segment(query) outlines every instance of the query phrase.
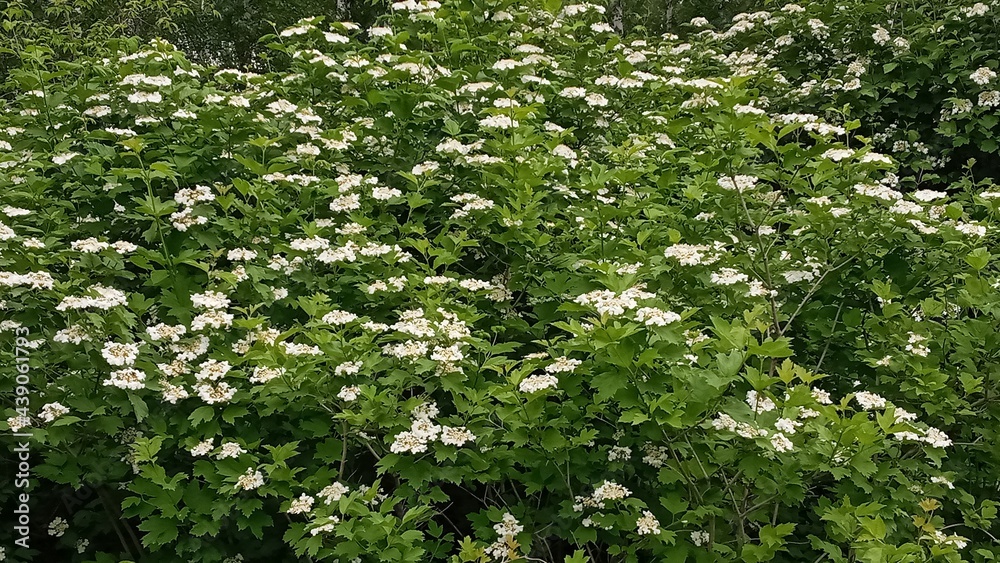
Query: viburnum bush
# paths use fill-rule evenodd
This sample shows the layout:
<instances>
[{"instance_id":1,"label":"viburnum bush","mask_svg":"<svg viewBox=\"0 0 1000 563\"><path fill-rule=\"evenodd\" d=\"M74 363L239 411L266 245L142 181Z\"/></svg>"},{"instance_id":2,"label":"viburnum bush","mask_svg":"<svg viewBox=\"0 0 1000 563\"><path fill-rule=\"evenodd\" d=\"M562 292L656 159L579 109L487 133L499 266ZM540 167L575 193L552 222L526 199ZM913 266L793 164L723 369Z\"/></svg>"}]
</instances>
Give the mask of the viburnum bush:
<instances>
[{"instance_id":1,"label":"viburnum bush","mask_svg":"<svg viewBox=\"0 0 1000 563\"><path fill-rule=\"evenodd\" d=\"M703 17L690 22L698 40L708 42L740 61L744 71L765 65L779 72L796 87L784 105L790 108L805 108L819 114L829 113L860 121L858 132L870 137L876 147L891 153L904 172L904 181L912 190L927 182L946 183L959 180L970 167L980 175L1000 174L996 159L1000 151L1000 83L996 74L1000 70L998 2L964 2L945 4L934 2L877 2L849 0L837 2L813 2L736 16L731 27L715 31Z\"/></svg>"},{"instance_id":2,"label":"viburnum bush","mask_svg":"<svg viewBox=\"0 0 1000 563\"><path fill-rule=\"evenodd\" d=\"M892 151L881 154L857 131L866 124L834 111L814 116L779 67L714 33L623 39L605 21L604 7L592 4L402 1L372 29L312 18L265 40L290 69L265 75L200 67L165 42L118 41L97 57L56 62L42 46L29 49L15 74L19 93L0 116L0 283L3 293L4 418L11 431L33 433L32 547L7 549L11 560L200 562L343 561L553 562L740 561L922 562L994 560L997 479L998 275L992 260L999 188L976 177L948 190L908 184ZM15 402L14 356L30 358L29 405ZM781 21L817 28L797 6L768 13ZM0 496L5 521L20 491L5 479ZM0 470L15 474L14 457L4 457Z\"/></svg>"}]
</instances>

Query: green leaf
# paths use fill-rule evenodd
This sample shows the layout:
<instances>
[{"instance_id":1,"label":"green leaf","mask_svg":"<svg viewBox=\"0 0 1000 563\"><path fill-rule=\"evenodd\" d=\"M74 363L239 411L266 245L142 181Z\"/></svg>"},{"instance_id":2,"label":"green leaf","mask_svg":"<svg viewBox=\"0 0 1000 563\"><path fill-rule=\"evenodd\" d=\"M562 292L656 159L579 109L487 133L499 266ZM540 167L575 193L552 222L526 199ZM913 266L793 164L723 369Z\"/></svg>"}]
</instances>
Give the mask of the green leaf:
<instances>
[{"instance_id":1,"label":"green leaf","mask_svg":"<svg viewBox=\"0 0 1000 563\"><path fill-rule=\"evenodd\" d=\"M775 341L768 337L765 341L759 344L751 341L748 351L752 355L775 358L782 358L792 356L793 352L790 347L790 339L783 337Z\"/></svg>"},{"instance_id":2,"label":"green leaf","mask_svg":"<svg viewBox=\"0 0 1000 563\"><path fill-rule=\"evenodd\" d=\"M138 528L143 531L147 532L142 539L142 543L146 546L157 546L166 544L174 540L178 537L178 530L175 522L171 519L153 516L143 520L138 524Z\"/></svg>"},{"instance_id":3,"label":"green leaf","mask_svg":"<svg viewBox=\"0 0 1000 563\"><path fill-rule=\"evenodd\" d=\"M212 420L215 416L214 408L210 406L204 405L194 410L189 416L189 420L196 426L205 421Z\"/></svg>"},{"instance_id":4,"label":"green leaf","mask_svg":"<svg viewBox=\"0 0 1000 563\"><path fill-rule=\"evenodd\" d=\"M129 392L128 395L129 400L133 407L133 411L136 416L137 421L143 421L149 413L148 407L142 399L133 393Z\"/></svg>"},{"instance_id":5,"label":"green leaf","mask_svg":"<svg viewBox=\"0 0 1000 563\"><path fill-rule=\"evenodd\" d=\"M734 350L727 354L717 354L716 361L719 367L720 373L724 376L728 378L734 377L739 373L743 366L744 361L742 352L738 350Z\"/></svg>"},{"instance_id":6,"label":"green leaf","mask_svg":"<svg viewBox=\"0 0 1000 563\"><path fill-rule=\"evenodd\" d=\"M992 257L991 253L985 248L980 247L972 251L965 256L964 260L977 271L982 270L988 265Z\"/></svg>"}]
</instances>

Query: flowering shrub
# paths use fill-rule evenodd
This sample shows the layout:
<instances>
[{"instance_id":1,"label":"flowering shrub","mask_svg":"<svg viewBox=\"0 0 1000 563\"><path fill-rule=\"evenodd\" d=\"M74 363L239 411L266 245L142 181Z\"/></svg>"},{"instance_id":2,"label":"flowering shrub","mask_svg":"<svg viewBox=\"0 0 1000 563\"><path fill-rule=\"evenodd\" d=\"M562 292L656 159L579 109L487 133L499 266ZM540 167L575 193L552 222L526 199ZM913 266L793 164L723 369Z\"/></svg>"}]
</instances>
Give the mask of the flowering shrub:
<instances>
[{"instance_id":1,"label":"flowering shrub","mask_svg":"<svg viewBox=\"0 0 1000 563\"><path fill-rule=\"evenodd\" d=\"M15 76L21 92L0 117L0 281L4 294L5 365L29 356L31 398L4 403L7 428L34 435L38 530L56 538L58 561L241 561L981 561L994 559L995 432L997 275L990 252L998 189L969 179L961 190L912 189L898 176L898 161L855 136L859 122L776 108L797 94L778 72L710 33L694 39L619 37L596 4L539 6L401 1L375 28L310 18L266 40L293 63L287 72L264 75L199 67L161 40L142 46L123 41L103 59L51 62L39 48ZM18 491L4 482L0 504L12 505ZM84 502L58 502L80 489L94 492ZM14 378L3 379L4 396L18 397ZM6 554L27 559L38 543Z\"/></svg>"},{"instance_id":2,"label":"flowering shrub","mask_svg":"<svg viewBox=\"0 0 1000 563\"><path fill-rule=\"evenodd\" d=\"M751 72L763 65L775 69L794 86L789 97L777 102L783 106L860 121L858 132L870 138L876 147L891 152L908 176L904 181L915 190L921 183L957 181L971 167L980 175L997 175L996 156L1000 150L997 108L1000 104L995 45L1000 41L996 24L997 2L961 2L946 6L941 4L849 1L812 3L738 15L730 27L716 31L702 17L691 22L698 38L728 53L742 73Z\"/></svg>"}]
</instances>

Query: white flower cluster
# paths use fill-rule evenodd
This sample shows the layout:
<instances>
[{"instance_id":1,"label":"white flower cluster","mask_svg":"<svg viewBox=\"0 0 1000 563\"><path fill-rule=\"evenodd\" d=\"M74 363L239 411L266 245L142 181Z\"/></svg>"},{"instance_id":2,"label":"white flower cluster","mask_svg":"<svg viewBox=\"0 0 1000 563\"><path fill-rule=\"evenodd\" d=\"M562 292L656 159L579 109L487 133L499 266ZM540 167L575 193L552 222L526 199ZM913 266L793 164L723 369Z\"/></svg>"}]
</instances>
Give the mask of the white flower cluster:
<instances>
[{"instance_id":1,"label":"white flower cluster","mask_svg":"<svg viewBox=\"0 0 1000 563\"><path fill-rule=\"evenodd\" d=\"M466 217L473 211L482 211L494 208L495 203L491 200L469 193L454 195L450 200L462 206L452 214L452 219L456 219Z\"/></svg>"},{"instance_id":2,"label":"white flower cluster","mask_svg":"<svg viewBox=\"0 0 1000 563\"><path fill-rule=\"evenodd\" d=\"M48 535L55 537L62 537L69 528L69 524L63 517L55 517L50 523L48 527Z\"/></svg>"},{"instance_id":3,"label":"white flower cluster","mask_svg":"<svg viewBox=\"0 0 1000 563\"><path fill-rule=\"evenodd\" d=\"M65 296L56 308L57 311L92 309L106 310L123 305L127 302L127 297L125 293L113 288L109 288L101 285L95 285L87 290L88 295L80 296Z\"/></svg>"},{"instance_id":4,"label":"white flower cluster","mask_svg":"<svg viewBox=\"0 0 1000 563\"><path fill-rule=\"evenodd\" d=\"M128 390L138 390L145 387L146 374L142 371L134 368L129 367L120 370L112 371L109 378L102 381L102 384Z\"/></svg>"},{"instance_id":5,"label":"white flower cluster","mask_svg":"<svg viewBox=\"0 0 1000 563\"><path fill-rule=\"evenodd\" d=\"M23 415L15 415L17 416L9 417L5 422L13 433L17 433L24 429L32 426L32 419Z\"/></svg>"},{"instance_id":6,"label":"white flower cluster","mask_svg":"<svg viewBox=\"0 0 1000 563\"><path fill-rule=\"evenodd\" d=\"M548 389L555 389L558 385L558 380L555 376L548 374L533 374L523 379L519 384L519 388L522 393L533 394Z\"/></svg>"},{"instance_id":7,"label":"white flower cluster","mask_svg":"<svg viewBox=\"0 0 1000 563\"><path fill-rule=\"evenodd\" d=\"M42 420L47 423L51 423L56 419L70 412L68 408L57 402L53 403L48 403L42 406L39 415Z\"/></svg>"},{"instance_id":8,"label":"white flower cluster","mask_svg":"<svg viewBox=\"0 0 1000 563\"><path fill-rule=\"evenodd\" d=\"M137 344L131 343L126 343L106 342L101 353L110 366L130 366L134 364L138 356L139 348Z\"/></svg>"},{"instance_id":9,"label":"white flower cluster","mask_svg":"<svg viewBox=\"0 0 1000 563\"><path fill-rule=\"evenodd\" d=\"M911 332L908 335L908 342L905 347L905 350L917 356L923 357L927 357L930 352L929 348L923 343L927 340L924 336Z\"/></svg>"},{"instance_id":10,"label":"white flower cluster","mask_svg":"<svg viewBox=\"0 0 1000 563\"><path fill-rule=\"evenodd\" d=\"M350 491L349 487L338 482L336 482L321 490L318 495L324 502L327 505L340 501L342 497Z\"/></svg>"},{"instance_id":11,"label":"white flower cluster","mask_svg":"<svg viewBox=\"0 0 1000 563\"><path fill-rule=\"evenodd\" d=\"M39 271L33 272L26 274L22 274L0 271L0 287L16 287L27 286L33 289L42 289L51 290L54 286L55 281L49 272ZM57 310L64 310L68 308L83 308L70 306L79 304L79 301L74 301L66 302L64 297L64 302L57 306Z\"/></svg>"},{"instance_id":12,"label":"white flower cluster","mask_svg":"<svg viewBox=\"0 0 1000 563\"><path fill-rule=\"evenodd\" d=\"M994 71L986 67L980 67L970 75L970 79L977 84L981 86L987 85L997 77L997 73Z\"/></svg>"},{"instance_id":13,"label":"white flower cluster","mask_svg":"<svg viewBox=\"0 0 1000 563\"><path fill-rule=\"evenodd\" d=\"M238 478L236 486L236 490L253 490L258 488L265 483L261 471L251 468Z\"/></svg>"},{"instance_id":14,"label":"white flower cluster","mask_svg":"<svg viewBox=\"0 0 1000 563\"><path fill-rule=\"evenodd\" d=\"M629 489L614 482L605 480L602 484L595 489L591 497L596 506L600 507L604 507L607 501L615 501L627 498L632 494Z\"/></svg>"},{"instance_id":15,"label":"white flower cluster","mask_svg":"<svg viewBox=\"0 0 1000 563\"><path fill-rule=\"evenodd\" d=\"M664 251L664 255L668 258L676 259L681 265L689 266L698 265L710 265L717 261L720 257L725 244L718 242L710 246L705 245L675 244L669 247Z\"/></svg>"},{"instance_id":16,"label":"white flower cluster","mask_svg":"<svg viewBox=\"0 0 1000 563\"><path fill-rule=\"evenodd\" d=\"M725 190L730 191L744 192L755 188L759 180L757 177L749 175L735 175L731 176L726 176L719 178L717 182L719 187Z\"/></svg>"},{"instance_id":17,"label":"white flower cluster","mask_svg":"<svg viewBox=\"0 0 1000 563\"><path fill-rule=\"evenodd\" d=\"M462 347L471 334L470 328L455 314L440 307L436 312L437 320L427 317L423 309L416 309L403 312L400 316L400 320L387 328L403 333L410 339L385 347L384 353L390 356L411 361L428 356L437 363L437 371L442 374L461 372L461 368L459 364L464 358Z\"/></svg>"},{"instance_id":18,"label":"white flower cluster","mask_svg":"<svg viewBox=\"0 0 1000 563\"><path fill-rule=\"evenodd\" d=\"M435 403L424 403L411 413L411 429L397 434L389 449L393 453L422 453L426 451L428 443L439 440L444 444L459 447L475 440L476 436L464 427L453 427L436 425L433 420L438 415L438 409Z\"/></svg>"},{"instance_id":19,"label":"white flower cluster","mask_svg":"<svg viewBox=\"0 0 1000 563\"><path fill-rule=\"evenodd\" d=\"M90 238L73 241L70 246L73 250L85 253L99 253L104 250L111 249L121 254L125 254L136 250L138 246L132 243L124 241L118 241L114 243L109 243L101 241L91 236Z\"/></svg>"},{"instance_id":20,"label":"white flower cluster","mask_svg":"<svg viewBox=\"0 0 1000 563\"><path fill-rule=\"evenodd\" d=\"M660 524L653 514L648 510L643 512L642 516L636 521L637 533L640 535L655 535L660 533Z\"/></svg>"},{"instance_id":21,"label":"white flower cluster","mask_svg":"<svg viewBox=\"0 0 1000 563\"><path fill-rule=\"evenodd\" d=\"M499 562L514 561L521 558L517 551L518 545L515 539L524 529L515 517L508 512L503 515L500 523L494 525L493 529L498 535L498 539L486 548L486 552L494 559Z\"/></svg>"},{"instance_id":22,"label":"white flower cluster","mask_svg":"<svg viewBox=\"0 0 1000 563\"><path fill-rule=\"evenodd\" d=\"M637 285L618 294L610 290L596 290L579 296L574 299L576 303L587 306L592 306L601 316L619 316L628 311L633 310L639 307L639 302L655 298L655 294L645 291L644 285Z\"/></svg>"},{"instance_id":23,"label":"white flower cluster","mask_svg":"<svg viewBox=\"0 0 1000 563\"><path fill-rule=\"evenodd\" d=\"M195 215L195 206L200 203L205 203L213 201L215 197L212 191L209 187L202 185L198 185L190 188L183 188L177 191L174 195L174 199L182 208L178 211L173 213L170 217L174 227L178 230L183 232L188 230L191 226L198 225L205 225L208 221L208 217L204 215Z\"/></svg>"},{"instance_id":24,"label":"white flower cluster","mask_svg":"<svg viewBox=\"0 0 1000 563\"><path fill-rule=\"evenodd\" d=\"M315 501L314 497L304 493L291 502L287 512L289 514L301 514L310 512Z\"/></svg>"}]
</instances>

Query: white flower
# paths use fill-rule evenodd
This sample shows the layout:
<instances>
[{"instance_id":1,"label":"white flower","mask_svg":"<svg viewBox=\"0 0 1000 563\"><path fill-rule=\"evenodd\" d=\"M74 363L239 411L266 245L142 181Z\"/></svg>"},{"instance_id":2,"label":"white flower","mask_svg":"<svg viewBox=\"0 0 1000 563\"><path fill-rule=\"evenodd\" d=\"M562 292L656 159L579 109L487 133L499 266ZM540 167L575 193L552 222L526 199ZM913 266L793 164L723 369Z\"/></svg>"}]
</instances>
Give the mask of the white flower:
<instances>
[{"instance_id":1,"label":"white flower","mask_svg":"<svg viewBox=\"0 0 1000 563\"><path fill-rule=\"evenodd\" d=\"M855 150L845 149L829 149L823 153L822 157L837 162L851 157L855 154Z\"/></svg>"},{"instance_id":2,"label":"white flower","mask_svg":"<svg viewBox=\"0 0 1000 563\"><path fill-rule=\"evenodd\" d=\"M6 419L6 422L12 432L17 433L23 429L32 426L32 422L30 418L20 415L19 415Z\"/></svg>"},{"instance_id":3,"label":"white flower","mask_svg":"<svg viewBox=\"0 0 1000 563\"><path fill-rule=\"evenodd\" d=\"M925 436L921 439L933 447L943 448L951 446L953 442L945 433L938 429L930 426L926 431Z\"/></svg>"},{"instance_id":4,"label":"white flower","mask_svg":"<svg viewBox=\"0 0 1000 563\"><path fill-rule=\"evenodd\" d=\"M237 458L242 454L247 452L237 442L233 442L222 443L221 450L217 455L215 459Z\"/></svg>"},{"instance_id":5,"label":"white flower","mask_svg":"<svg viewBox=\"0 0 1000 563\"><path fill-rule=\"evenodd\" d=\"M875 24L875 32L871 35L877 45L885 45L891 40L891 36L887 30L881 26Z\"/></svg>"},{"instance_id":6,"label":"white flower","mask_svg":"<svg viewBox=\"0 0 1000 563\"><path fill-rule=\"evenodd\" d=\"M759 180L757 177L748 175L736 175L730 177L728 176L719 178L717 182L720 188L731 191L743 192L754 188Z\"/></svg>"},{"instance_id":7,"label":"white flower","mask_svg":"<svg viewBox=\"0 0 1000 563\"><path fill-rule=\"evenodd\" d=\"M861 407L866 410L870 410L880 408L884 408L886 405L886 400L882 397L873 393L865 391L861 391L855 394L854 398Z\"/></svg>"},{"instance_id":8,"label":"white flower","mask_svg":"<svg viewBox=\"0 0 1000 563\"><path fill-rule=\"evenodd\" d=\"M929 355L930 349L922 343L926 341L926 337L910 332L908 335L908 343L905 347L906 350L918 356L925 357Z\"/></svg>"},{"instance_id":9,"label":"white flower","mask_svg":"<svg viewBox=\"0 0 1000 563\"><path fill-rule=\"evenodd\" d=\"M940 484L944 486L949 489L955 489L953 482L949 479L943 476L932 476L930 480L931 483Z\"/></svg>"},{"instance_id":10,"label":"white flower","mask_svg":"<svg viewBox=\"0 0 1000 563\"><path fill-rule=\"evenodd\" d=\"M717 259L710 255L711 249L709 246L701 245L679 244L675 244L664 251L664 255L668 258L673 258L679 261L681 265L689 266L703 264L710 264Z\"/></svg>"},{"instance_id":11,"label":"white flower","mask_svg":"<svg viewBox=\"0 0 1000 563\"><path fill-rule=\"evenodd\" d=\"M222 292L207 291L203 293L191 295L191 300L194 306L200 308L212 310L217 309L223 309L229 306L230 301Z\"/></svg>"},{"instance_id":12,"label":"white flower","mask_svg":"<svg viewBox=\"0 0 1000 563\"><path fill-rule=\"evenodd\" d=\"M990 11L990 7L983 3L977 3L972 6L963 8L963 10L967 17L973 17L980 16L984 15Z\"/></svg>"},{"instance_id":13,"label":"white flower","mask_svg":"<svg viewBox=\"0 0 1000 563\"><path fill-rule=\"evenodd\" d=\"M224 381L215 385L211 385L206 383L200 384L195 386L195 390L201 399L208 404L226 403L232 399L236 392L236 389L231 387Z\"/></svg>"},{"instance_id":14,"label":"white flower","mask_svg":"<svg viewBox=\"0 0 1000 563\"><path fill-rule=\"evenodd\" d=\"M340 501L343 496L349 492L349 487L338 482L323 488L317 495L324 500L324 504L328 505Z\"/></svg>"},{"instance_id":15,"label":"white flower","mask_svg":"<svg viewBox=\"0 0 1000 563\"><path fill-rule=\"evenodd\" d=\"M793 443L783 434L779 432L773 435L770 441L775 450L779 452L787 452L793 450Z\"/></svg>"},{"instance_id":16,"label":"white flower","mask_svg":"<svg viewBox=\"0 0 1000 563\"><path fill-rule=\"evenodd\" d=\"M353 194L348 194L335 198L329 205L331 211L338 212L351 211L361 208L360 197L357 193Z\"/></svg>"},{"instance_id":17,"label":"white flower","mask_svg":"<svg viewBox=\"0 0 1000 563\"><path fill-rule=\"evenodd\" d=\"M712 420L712 425L715 430L724 430L732 432L736 430L737 426L737 422L729 415L724 413L719 413L716 418Z\"/></svg>"},{"instance_id":18,"label":"white flower","mask_svg":"<svg viewBox=\"0 0 1000 563\"><path fill-rule=\"evenodd\" d=\"M426 451L427 447L427 441L410 431L406 431L398 433L390 447L391 453L421 453Z\"/></svg>"},{"instance_id":19,"label":"white flower","mask_svg":"<svg viewBox=\"0 0 1000 563\"><path fill-rule=\"evenodd\" d=\"M828 405L832 404L832 400L830 396L829 392L821 389L812 389L811 392L812 397L820 404L824 405Z\"/></svg>"},{"instance_id":20,"label":"white flower","mask_svg":"<svg viewBox=\"0 0 1000 563\"><path fill-rule=\"evenodd\" d=\"M222 361L213 359L209 359L202 363L199 370L195 375L196 379L200 382L209 381L216 381L222 378L231 370L231 366L228 361Z\"/></svg>"},{"instance_id":21,"label":"white flower","mask_svg":"<svg viewBox=\"0 0 1000 563\"><path fill-rule=\"evenodd\" d=\"M534 393L552 388L556 388L558 384L558 380L555 376L547 374L536 374L527 377L520 382L519 388L522 393Z\"/></svg>"},{"instance_id":22,"label":"white flower","mask_svg":"<svg viewBox=\"0 0 1000 563\"><path fill-rule=\"evenodd\" d=\"M997 73L994 71L986 67L980 67L970 75L970 79L977 84L983 86L988 84L997 77Z\"/></svg>"},{"instance_id":23,"label":"white flower","mask_svg":"<svg viewBox=\"0 0 1000 563\"><path fill-rule=\"evenodd\" d=\"M816 276L815 272L798 270L794 270L792 271L782 272L782 275L788 283L795 283L801 281L812 281Z\"/></svg>"},{"instance_id":24,"label":"white flower","mask_svg":"<svg viewBox=\"0 0 1000 563\"><path fill-rule=\"evenodd\" d=\"M486 129L500 129L504 130L519 127L520 123L517 121L506 115L494 115L481 119L479 122L480 127Z\"/></svg>"},{"instance_id":25,"label":"white flower","mask_svg":"<svg viewBox=\"0 0 1000 563\"><path fill-rule=\"evenodd\" d=\"M638 519L636 523L637 531L638 535L655 535L660 533L660 529L658 520L655 517L650 511L643 511L643 516Z\"/></svg>"},{"instance_id":26,"label":"white flower","mask_svg":"<svg viewBox=\"0 0 1000 563\"><path fill-rule=\"evenodd\" d=\"M178 325L172 326L161 323L153 326L147 327L146 331L152 340L156 341L167 340L165 341L175 342L179 341L181 336L185 334L187 329L184 325Z\"/></svg>"},{"instance_id":27,"label":"white flower","mask_svg":"<svg viewBox=\"0 0 1000 563\"><path fill-rule=\"evenodd\" d=\"M987 233L987 229L985 226L972 223L959 222L954 225L954 228L959 232L967 236L982 237Z\"/></svg>"},{"instance_id":28,"label":"white flower","mask_svg":"<svg viewBox=\"0 0 1000 563\"><path fill-rule=\"evenodd\" d=\"M416 165L412 168L411 173L416 176L419 176L433 172L439 169L440 167L439 163L432 161L427 161Z\"/></svg>"},{"instance_id":29,"label":"white flower","mask_svg":"<svg viewBox=\"0 0 1000 563\"><path fill-rule=\"evenodd\" d=\"M547 373L562 373L574 371L578 366L582 364L582 360L571 359L565 356L557 358L555 362L549 365L544 368Z\"/></svg>"},{"instance_id":30,"label":"white flower","mask_svg":"<svg viewBox=\"0 0 1000 563\"><path fill-rule=\"evenodd\" d=\"M440 438L442 443L459 447L463 446L466 443L475 440L475 435L469 431L464 427L456 427L442 426Z\"/></svg>"},{"instance_id":31,"label":"white flower","mask_svg":"<svg viewBox=\"0 0 1000 563\"><path fill-rule=\"evenodd\" d=\"M283 99L279 99L272 102L267 105L266 108L269 112L276 114L294 113L298 109L295 104Z\"/></svg>"},{"instance_id":32,"label":"white flower","mask_svg":"<svg viewBox=\"0 0 1000 563\"><path fill-rule=\"evenodd\" d=\"M84 111L83 110L83 115L99 118L110 114L112 110L109 106L101 105L91 107Z\"/></svg>"},{"instance_id":33,"label":"white flower","mask_svg":"<svg viewBox=\"0 0 1000 563\"><path fill-rule=\"evenodd\" d=\"M74 152L64 153L58 154L52 157L52 162L57 165L60 166L68 162L74 158L81 155L80 153Z\"/></svg>"},{"instance_id":34,"label":"white flower","mask_svg":"<svg viewBox=\"0 0 1000 563\"><path fill-rule=\"evenodd\" d=\"M929 202L946 197L948 196L946 192L924 189L912 193L913 198L923 202Z\"/></svg>"},{"instance_id":35,"label":"white flower","mask_svg":"<svg viewBox=\"0 0 1000 563\"><path fill-rule=\"evenodd\" d=\"M260 471L251 468L247 470L245 474L241 475L238 479L236 487L238 489L249 490L253 490L263 485L264 483L263 476Z\"/></svg>"},{"instance_id":36,"label":"white flower","mask_svg":"<svg viewBox=\"0 0 1000 563\"><path fill-rule=\"evenodd\" d=\"M358 316L349 312L339 310L335 310L325 314L321 319L323 323L334 325L344 325L357 319Z\"/></svg>"},{"instance_id":37,"label":"white flower","mask_svg":"<svg viewBox=\"0 0 1000 563\"><path fill-rule=\"evenodd\" d=\"M138 91L127 96L128 101L135 104L148 103L157 104L162 101L162 95L158 92L152 92Z\"/></svg>"},{"instance_id":38,"label":"white flower","mask_svg":"<svg viewBox=\"0 0 1000 563\"><path fill-rule=\"evenodd\" d=\"M304 143L296 146L295 151L297 155L310 156L317 156L321 154L320 148L312 144L308 143Z\"/></svg>"},{"instance_id":39,"label":"white flower","mask_svg":"<svg viewBox=\"0 0 1000 563\"><path fill-rule=\"evenodd\" d=\"M775 403L768 397L759 394L754 390L749 390L746 397L746 402L754 412L758 414L774 410L776 407Z\"/></svg>"},{"instance_id":40,"label":"white flower","mask_svg":"<svg viewBox=\"0 0 1000 563\"><path fill-rule=\"evenodd\" d=\"M164 401L175 405L179 399L180 400L188 398L189 394L185 388L181 386L174 385L164 380L160 381L162 397Z\"/></svg>"},{"instance_id":41,"label":"white flower","mask_svg":"<svg viewBox=\"0 0 1000 563\"><path fill-rule=\"evenodd\" d=\"M57 418L70 412L68 408L59 403L49 403L42 406L39 415L43 421L49 423L53 421Z\"/></svg>"},{"instance_id":42,"label":"white flower","mask_svg":"<svg viewBox=\"0 0 1000 563\"><path fill-rule=\"evenodd\" d=\"M592 107L602 107L607 106L609 102L607 98L601 94L593 93L588 93L584 99L587 104Z\"/></svg>"},{"instance_id":43,"label":"white flower","mask_svg":"<svg viewBox=\"0 0 1000 563\"><path fill-rule=\"evenodd\" d=\"M251 261L257 257L257 252L255 251L243 248L237 248L229 251L227 255L228 260L233 261Z\"/></svg>"},{"instance_id":44,"label":"white flower","mask_svg":"<svg viewBox=\"0 0 1000 563\"><path fill-rule=\"evenodd\" d=\"M779 418L775 423L775 428L780 431L786 434L790 435L794 435L796 432L796 428L802 426L802 423L790 419L784 418Z\"/></svg>"},{"instance_id":45,"label":"white flower","mask_svg":"<svg viewBox=\"0 0 1000 563\"><path fill-rule=\"evenodd\" d=\"M649 307L644 307L637 310L635 319L639 322L643 322L648 326L664 326L682 320L680 315L671 311L665 311L657 308Z\"/></svg>"},{"instance_id":46,"label":"white flower","mask_svg":"<svg viewBox=\"0 0 1000 563\"><path fill-rule=\"evenodd\" d=\"M101 353L109 365L114 366L129 366L133 365L138 355L139 349L138 345L131 343L126 343L106 342Z\"/></svg>"},{"instance_id":47,"label":"white flower","mask_svg":"<svg viewBox=\"0 0 1000 563\"><path fill-rule=\"evenodd\" d=\"M359 373L362 366L362 362L345 362L338 365L334 370L336 375L340 376L347 375L351 375Z\"/></svg>"},{"instance_id":48,"label":"white flower","mask_svg":"<svg viewBox=\"0 0 1000 563\"><path fill-rule=\"evenodd\" d=\"M290 514L296 514L305 513L311 511L315 500L313 497L303 493L300 497L292 502L287 512Z\"/></svg>"},{"instance_id":49,"label":"white flower","mask_svg":"<svg viewBox=\"0 0 1000 563\"><path fill-rule=\"evenodd\" d=\"M214 449L214 438L210 438L200 442L190 450L191 455L198 457L206 455Z\"/></svg>"},{"instance_id":50,"label":"white flower","mask_svg":"<svg viewBox=\"0 0 1000 563\"><path fill-rule=\"evenodd\" d=\"M133 368L127 368L111 372L109 379L103 380L102 384L128 390L137 390L145 387L145 380L146 376L144 372Z\"/></svg>"},{"instance_id":51,"label":"white flower","mask_svg":"<svg viewBox=\"0 0 1000 563\"><path fill-rule=\"evenodd\" d=\"M386 201L395 198L402 197L402 192L398 189L381 186L373 187L371 194L372 198L381 201Z\"/></svg>"},{"instance_id":52,"label":"white flower","mask_svg":"<svg viewBox=\"0 0 1000 563\"><path fill-rule=\"evenodd\" d=\"M359 396L361 389L357 386L343 386L337 396L342 400L350 402L356 400Z\"/></svg>"},{"instance_id":53,"label":"white flower","mask_svg":"<svg viewBox=\"0 0 1000 563\"><path fill-rule=\"evenodd\" d=\"M68 522L64 518L56 517L50 523L48 527L48 532L50 536L57 537L62 537L69 527Z\"/></svg>"},{"instance_id":54,"label":"white flower","mask_svg":"<svg viewBox=\"0 0 1000 563\"><path fill-rule=\"evenodd\" d=\"M252 375L248 378L251 383L263 384L284 374L285 370L284 368L273 368L262 366L258 366L254 368Z\"/></svg>"},{"instance_id":55,"label":"white flower","mask_svg":"<svg viewBox=\"0 0 1000 563\"><path fill-rule=\"evenodd\" d=\"M747 282L749 278L746 274L742 273L735 269L729 268L720 268L718 272L713 272L710 277L712 283L719 285L723 285L727 286Z\"/></svg>"},{"instance_id":56,"label":"white flower","mask_svg":"<svg viewBox=\"0 0 1000 563\"><path fill-rule=\"evenodd\" d=\"M596 488L592 496L593 500L598 503L602 503L608 500L620 500L628 497L632 494L630 490L614 482L604 481L600 486Z\"/></svg>"}]
</instances>

